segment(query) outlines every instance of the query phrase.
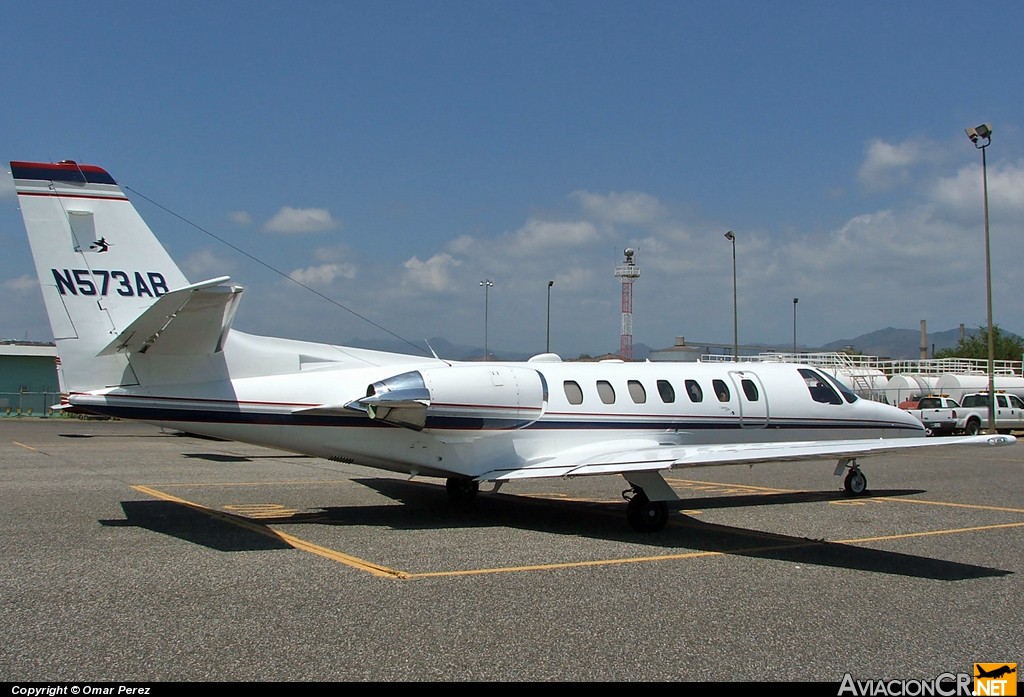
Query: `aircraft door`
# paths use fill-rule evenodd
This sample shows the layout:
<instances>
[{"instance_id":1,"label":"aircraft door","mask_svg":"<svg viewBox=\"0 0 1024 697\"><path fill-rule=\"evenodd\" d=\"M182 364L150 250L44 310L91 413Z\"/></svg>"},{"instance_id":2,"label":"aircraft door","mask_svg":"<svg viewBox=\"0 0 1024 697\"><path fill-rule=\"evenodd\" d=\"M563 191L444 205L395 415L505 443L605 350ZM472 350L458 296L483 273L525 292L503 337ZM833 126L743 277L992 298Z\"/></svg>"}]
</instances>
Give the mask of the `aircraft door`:
<instances>
[{"instance_id":1,"label":"aircraft door","mask_svg":"<svg viewBox=\"0 0 1024 697\"><path fill-rule=\"evenodd\" d=\"M729 375L735 391L738 405L741 428L750 429L761 429L767 427L769 420L769 409L767 393L762 382L754 371L746 370L740 371L730 371Z\"/></svg>"}]
</instances>

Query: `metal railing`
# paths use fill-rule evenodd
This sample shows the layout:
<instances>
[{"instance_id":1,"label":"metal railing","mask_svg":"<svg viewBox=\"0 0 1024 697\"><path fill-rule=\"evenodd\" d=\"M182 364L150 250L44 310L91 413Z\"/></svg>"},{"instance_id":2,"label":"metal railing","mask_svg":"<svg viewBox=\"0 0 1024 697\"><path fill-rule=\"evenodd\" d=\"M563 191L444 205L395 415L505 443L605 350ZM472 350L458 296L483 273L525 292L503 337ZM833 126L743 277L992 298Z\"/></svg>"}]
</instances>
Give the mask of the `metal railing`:
<instances>
[{"instance_id":1,"label":"metal railing","mask_svg":"<svg viewBox=\"0 0 1024 697\"><path fill-rule=\"evenodd\" d=\"M910 374L940 376L947 373L958 374L975 374L986 375L988 370L987 359L953 358L909 360L883 359L875 356L853 355L840 352L765 352L754 356L741 356L740 361L757 362L781 362L802 363L828 369L849 370L853 369L881 371L885 375ZM993 366L995 376L1024 376L1024 362L1009 360L995 360ZM734 360L731 355L705 354L700 357L701 362L725 362Z\"/></svg>"}]
</instances>

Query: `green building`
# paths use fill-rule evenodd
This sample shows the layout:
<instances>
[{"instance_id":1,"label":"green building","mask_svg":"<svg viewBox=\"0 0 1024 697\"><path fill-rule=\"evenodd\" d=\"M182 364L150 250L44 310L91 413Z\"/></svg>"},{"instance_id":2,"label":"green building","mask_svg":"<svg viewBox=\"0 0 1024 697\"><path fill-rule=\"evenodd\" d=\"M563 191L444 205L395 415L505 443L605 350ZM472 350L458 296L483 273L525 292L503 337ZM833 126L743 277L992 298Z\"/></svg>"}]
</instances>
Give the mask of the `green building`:
<instances>
[{"instance_id":1,"label":"green building","mask_svg":"<svg viewBox=\"0 0 1024 697\"><path fill-rule=\"evenodd\" d=\"M55 344L2 341L0 345L0 418L23 416L53 416L53 406L60 403L61 397L57 368L57 354Z\"/></svg>"}]
</instances>

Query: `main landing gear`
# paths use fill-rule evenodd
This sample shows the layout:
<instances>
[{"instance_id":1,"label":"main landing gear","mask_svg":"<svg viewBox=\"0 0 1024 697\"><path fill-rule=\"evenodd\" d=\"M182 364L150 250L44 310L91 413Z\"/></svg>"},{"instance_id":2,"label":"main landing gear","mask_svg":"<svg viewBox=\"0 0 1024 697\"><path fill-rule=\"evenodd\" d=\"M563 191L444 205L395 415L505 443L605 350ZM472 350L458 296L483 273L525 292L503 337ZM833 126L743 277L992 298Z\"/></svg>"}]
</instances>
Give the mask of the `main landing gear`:
<instances>
[{"instance_id":1,"label":"main landing gear","mask_svg":"<svg viewBox=\"0 0 1024 697\"><path fill-rule=\"evenodd\" d=\"M666 501L651 501L643 488L635 485L623 492L623 498L628 502L627 517L629 524L635 531L644 533L657 532L664 528L668 520L669 510ZM446 490L452 503L461 507L470 505L476 498L479 491L479 482L468 478L452 477L446 480Z\"/></svg>"},{"instance_id":2,"label":"main landing gear","mask_svg":"<svg viewBox=\"0 0 1024 697\"><path fill-rule=\"evenodd\" d=\"M475 499L479 491L479 482L468 478L451 477L446 480L446 489L450 499L455 505L464 506L471 504Z\"/></svg>"},{"instance_id":3,"label":"main landing gear","mask_svg":"<svg viewBox=\"0 0 1024 697\"><path fill-rule=\"evenodd\" d=\"M865 495L867 491L867 478L859 468L855 459L845 459L838 462L836 474L841 474L843 468L848 468L849 470L844 480L844 489L848 496L858 496Z\"/></svg>"},{"instance_id":4,"label":"main landing gear","mask_svg":"<svg viewBox=\"0 0 1024 697\"><path fill-rule=\"evenodd\" d=\"M664 527L668 519L668 507L666 501L651 501L642 488L635 486L623 492L623 498L628 502L627 515L628 522L635 531L644 533L660 531Z\"/></svg>"}]
</instances>

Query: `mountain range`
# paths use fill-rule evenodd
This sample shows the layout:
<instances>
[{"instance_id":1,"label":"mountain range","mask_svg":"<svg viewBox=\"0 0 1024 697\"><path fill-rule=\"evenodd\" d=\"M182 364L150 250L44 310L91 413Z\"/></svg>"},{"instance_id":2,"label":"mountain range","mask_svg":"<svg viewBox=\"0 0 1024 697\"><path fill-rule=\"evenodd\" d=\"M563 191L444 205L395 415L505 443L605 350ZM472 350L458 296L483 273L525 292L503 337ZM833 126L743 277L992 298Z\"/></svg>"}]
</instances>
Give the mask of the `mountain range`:
<instances>
[{"instance_id":1,"label":"mountain range","mask_svg":"<svg viewBox=\"0 0 1024 697\"><path fill-rule=\"evenodd\" d=\"M864 355L897 360L904 359L913 360L921 357L921 330L901 329L889 327L846 339L839 339L818 347L798 346L800 352L836 352L850 348ZM436 337L428 340L430 347L439 357L451 360L478 360L483 354L483 347L452 343L442 338ZM930 358L935 352L956 346L961 338L961 328L927 334L927 354ZM410 354L411 348L408 343L395 340L385 340L351 339L345 345ZM520 361L529 359L534 354L505 351L497 349L491 351L492 357L498 360ZM645 360L653 350L661 350L641 343L633 345L634 360ZM792 350L792 344L776 345L759 345L747 349L752 353L771 350L788 352ZM617 355L617 350L581 356L599 358ZM964 336L973 336L979 329L963 329ZM580 356L562 356L567 360L574 360ZM689 342L698 346L701 342Z\"/></svg>"}]
</instances>

